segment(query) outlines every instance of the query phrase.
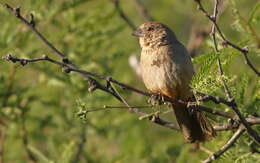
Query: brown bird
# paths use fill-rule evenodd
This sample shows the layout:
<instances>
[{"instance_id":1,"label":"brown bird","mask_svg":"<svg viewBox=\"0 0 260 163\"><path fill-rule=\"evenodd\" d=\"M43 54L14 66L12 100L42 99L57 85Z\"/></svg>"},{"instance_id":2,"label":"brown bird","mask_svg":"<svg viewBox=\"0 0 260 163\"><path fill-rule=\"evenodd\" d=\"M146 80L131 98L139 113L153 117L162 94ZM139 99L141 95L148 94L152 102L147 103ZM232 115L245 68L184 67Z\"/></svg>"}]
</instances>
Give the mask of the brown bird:
<instances>
[{"instance_id":1,"label":"brown bird","mask_svg":"<svg viewBox=\"0 0 260 163\"><path fill-rule=\"evenodd\" d=\"M167 26L157 22L148 22L141 25L132 35L139 37L139 42L142 49L140 62L142 78L147 89L153 93L157 94L161 94L169 97L186 101L193 99L193 94L189 85L194 74L193 64L189 55L185 47L177 39L173 31L168 28ZM186 105L171 103L178 123L186 143L193 143L200 142L212 139L215 135L215 131L210 123L203 113L199 111L189 111Z\"/></svg>"}]
</instances>

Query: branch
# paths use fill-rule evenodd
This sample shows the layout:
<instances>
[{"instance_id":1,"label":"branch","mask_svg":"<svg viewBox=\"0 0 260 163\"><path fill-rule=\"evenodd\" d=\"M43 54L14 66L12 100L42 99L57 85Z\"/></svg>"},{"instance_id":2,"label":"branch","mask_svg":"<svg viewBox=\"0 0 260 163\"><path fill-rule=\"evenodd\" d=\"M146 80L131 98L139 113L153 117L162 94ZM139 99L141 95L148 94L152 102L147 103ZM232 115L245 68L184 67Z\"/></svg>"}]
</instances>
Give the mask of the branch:
<instances>
[{"instance_id":1,"label":"branch","mask_svg":"<svg viewBox=\"0 0 260 163\"><path fill-rule=\"evenodd\" d=\"M216 11L218 4L218 0L217 1L215 4L215 11L213 16L210 15L205 9L201 3L201 1L199 0L195 0L195 2L197 2L199 10L201 10L206 17L214 24L214 29L217 30L217 31L222 39L225 45L228 45L242 53L245 59L247 65L255 72L258 77L260 76L260 72L256 69L249 59L248 56L249 51L247 49L239 47L239 46L234 43L233 43L226 38L220 28L216 21L217 9Z\"/></svg>"},{"instance_id":2,"label":"branch","mask_svg":"<svg viewBox=\"0 0 260 163\"><path fill-rule=\"evenodd\" d=\"M216 96L214 96L206 94L200 92L196 92L195 90L195 93L200 96L201 96L198 100L202 102L206 102L211 101L217 104L221 104L220 103L227 105L225 106L231 106L235 105L232 101L228 101L223 98Z\"/></svg>"},{"instance_id":3,"label":"branch","mask_svg":"<svg viewBox=\"0 0 260 163\"><path fill-rule=\"evenodd\" d=\"M230 139L221 149L210 156L205 160L204 159L203 163L208 163L212 162L212 161L217 159L219 157L234 145L238 138L242 135L245 130L243 126L240 126L238 130L235 133Z\"/></svg>"}]
</instances>

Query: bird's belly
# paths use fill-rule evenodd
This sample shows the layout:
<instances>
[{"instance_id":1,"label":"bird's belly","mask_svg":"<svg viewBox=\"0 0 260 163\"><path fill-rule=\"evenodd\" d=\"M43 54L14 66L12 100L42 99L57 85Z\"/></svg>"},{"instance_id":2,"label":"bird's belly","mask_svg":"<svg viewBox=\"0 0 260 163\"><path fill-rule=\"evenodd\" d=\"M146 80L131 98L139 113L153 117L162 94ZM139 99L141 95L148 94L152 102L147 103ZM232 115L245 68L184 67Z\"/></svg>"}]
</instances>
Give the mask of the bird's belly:
<instances>
[{"instance_id":1,"label":"bird's belly","mask_svg":"<svg viewBox=\"0 0 260 163\"><path fill-rule=\"evenodd\" d=\"M176 97L176 93L177 93L176 87L177 83L172 72L172 67L168 61L167 63L167 59L159 58L158 55L154 57L151 53L149 56L147 54L141 56L141 69L143 81L148 90L149 90L154 93L160 93L170 97Z\"/></svg>"}]
</instances>

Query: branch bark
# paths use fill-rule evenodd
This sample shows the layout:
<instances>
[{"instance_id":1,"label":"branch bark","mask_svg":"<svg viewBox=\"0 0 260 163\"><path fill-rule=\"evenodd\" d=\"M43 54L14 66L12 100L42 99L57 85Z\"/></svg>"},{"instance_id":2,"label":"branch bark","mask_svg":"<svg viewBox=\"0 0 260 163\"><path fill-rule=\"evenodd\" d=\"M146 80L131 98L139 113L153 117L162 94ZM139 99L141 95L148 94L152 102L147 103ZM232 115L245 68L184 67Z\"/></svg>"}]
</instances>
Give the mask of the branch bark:
<instances>
[{"instance_id":1,"label":"branch bark","mask_svg":"<svg viewBox=\"0 0 260 163\"><path fill-rule=\"evenodd\" d=\"M243 126L240 126L239 128L226 144L223 147L219 148L221 149L211 155L205 160L204 159L203 163L208 163L212 162L212 161L217 159L219 157L229 149L233 146L238 139L244 132L245 130Z\"/></svg>"}]
</instances>

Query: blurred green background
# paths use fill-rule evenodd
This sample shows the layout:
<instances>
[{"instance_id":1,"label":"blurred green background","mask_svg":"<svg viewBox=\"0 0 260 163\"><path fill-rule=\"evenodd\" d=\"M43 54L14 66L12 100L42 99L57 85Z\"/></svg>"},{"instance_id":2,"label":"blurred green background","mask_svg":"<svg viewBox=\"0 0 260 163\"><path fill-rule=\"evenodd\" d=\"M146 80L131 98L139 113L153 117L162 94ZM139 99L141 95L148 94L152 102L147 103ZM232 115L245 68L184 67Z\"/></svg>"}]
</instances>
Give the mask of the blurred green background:
<instances>
[{"instance_id":1,"label":"blurred green background","mask_svg":"<svg viewBox=\"0 0 260 163\"><path fill-rule=\"evenodd\" d=\"M64 74L59 67L48 63L34 63L23 66L0 60L0 148L3 152L0 157L3 162L18 163L30 162L34 158L39 162L56 162L60 163L75 162L127 163L128 162L145 163L178 162L176 163L199 162L209 156L205 152L191 150L190 145L183 142L182 136L178 132L157 126L146 120L138 120L138 116L123 110L102 111L89 113L83 121L76 113L83 107L88 108L101 108L105 105L114 106L123 106L111 96L101 91L88 92L88 84L76 73ZM85 70L104 75L109 75L118 80L145 90L144 86L128 62L130 55L139 54L140 50L137 39L131 36L132 31L120 17L113 4L108 0L0 0L1 3L8 3L15 7L20 5L22 14L29 18L29 13L34 13L37 27L54 45L68 56L72 61ZM223 63L225 74L225 78L241 110L245 116L259 112L260 101L259 80L244 62L243 55L231 48L222 48L219 55L214 54L213 45L211 38L206 36L196 58L193 58L197 74L192 83L193 88L199 91L225 97L217 71L216 59L220 58ZM259 40L260 34L260 2L256 0L245 1L233 0L225 1L222 13L218 20L220 25L228 39L243 47L248 47L250 51L249 56L253 64L260 70L260 45ZM197 9L195 2L188 0L142 0L143 3L154 18L173 29L181 42L187 45L193 27L202 29L209 25L209 21ZM17 56L29 58L38 57L45 54L57 59L53 53L22 23L1 6L0 11L0 57L10 54ZM253 143L245 133L234 147L215 162L256 162L260 160L259 154L251 154L249 145ZM121 7L137 26L146 21L139 14L133 1L129 0L120 0ZM217 138L202 145L212 152L217 151L232 135L232 131L218 133ZM147 98L118 88L119 92L127 99L131 105L147 105ZM215 124L222 124L228 120L210 115ZM212 12L213 1L202 1L208 11ZM231 111L223 105L206 104L220 110ZM175 121L171 112L160 116L171 121ZM156 108L168 109L165 105ZM152 112L148 108L145 112ZM259 125L256 129L260 131Z\"/></svg>"}]
</instances>

